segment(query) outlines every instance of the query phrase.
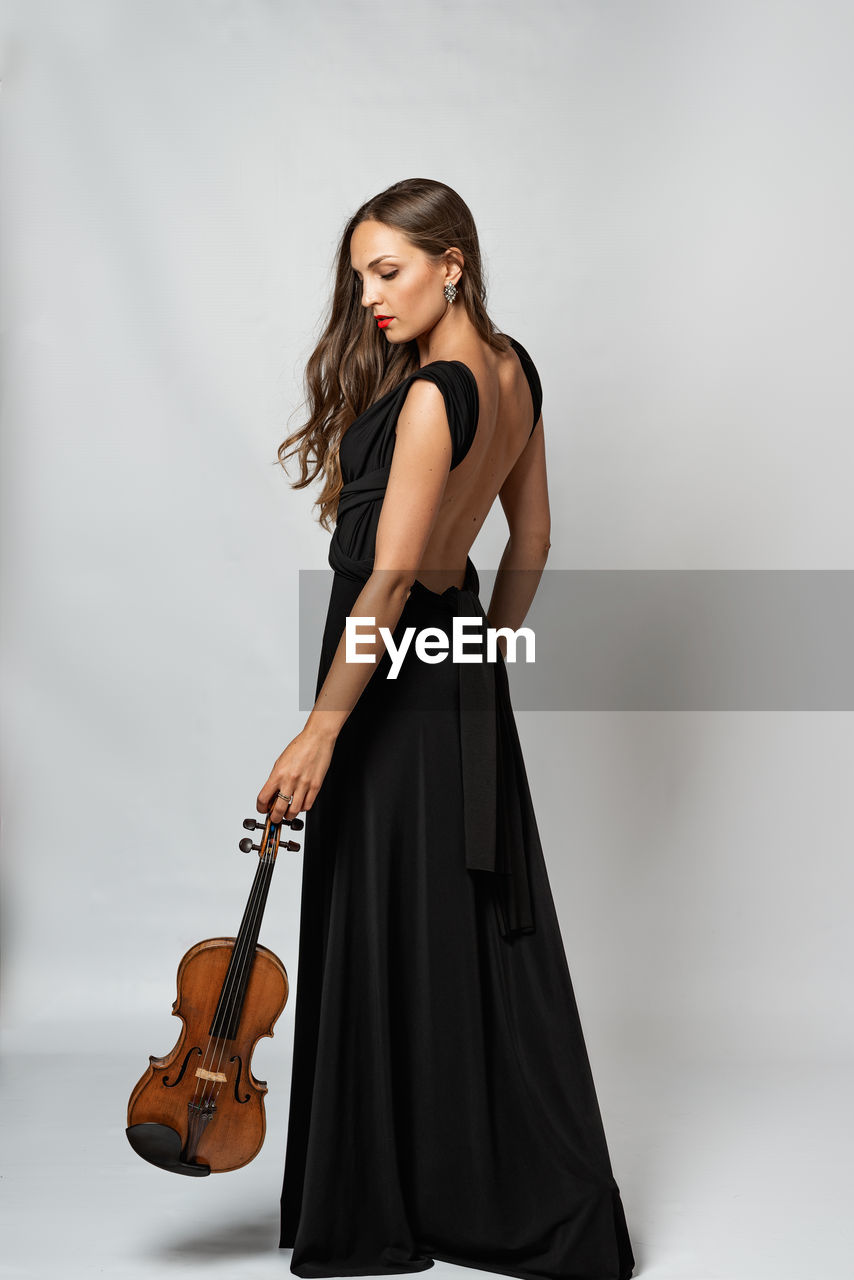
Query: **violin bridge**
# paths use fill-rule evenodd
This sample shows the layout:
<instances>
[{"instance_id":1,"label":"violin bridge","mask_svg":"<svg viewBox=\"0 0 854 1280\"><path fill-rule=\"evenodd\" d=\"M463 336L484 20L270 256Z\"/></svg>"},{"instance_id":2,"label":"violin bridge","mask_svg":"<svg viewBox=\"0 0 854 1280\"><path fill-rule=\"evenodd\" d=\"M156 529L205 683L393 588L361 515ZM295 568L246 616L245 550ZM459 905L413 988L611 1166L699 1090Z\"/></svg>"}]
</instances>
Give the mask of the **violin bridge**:
<instances>
[{"instance_id":1,"label":"violin bridge","mask_svg":"<svg viewBox=\"0 0 854 1280\"><path fill-rule=\"evenodd\" d=\"M227 1075L221 1072L212 1072L200 1067L195 1072L196 1077L210 1081L227 1083Z\"/></svg>"}]
</instances>

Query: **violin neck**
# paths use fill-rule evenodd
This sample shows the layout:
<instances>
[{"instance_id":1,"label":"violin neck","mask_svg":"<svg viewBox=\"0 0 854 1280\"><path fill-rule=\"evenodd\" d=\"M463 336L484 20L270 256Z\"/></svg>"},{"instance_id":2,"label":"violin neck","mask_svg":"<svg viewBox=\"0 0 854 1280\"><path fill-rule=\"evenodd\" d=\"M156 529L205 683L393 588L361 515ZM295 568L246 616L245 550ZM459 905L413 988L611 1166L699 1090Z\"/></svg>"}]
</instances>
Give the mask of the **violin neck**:
<instances>
[{"instance_id":1,"label":"violin neck","mask_svg":"<svg viewBox=\"0 0 854 1280\"><path fill-rule=\"evenodd\" d=\"M277 852L268 846L259 858L255 876L233 949L210 1030L210 1036L232 1039L236 1038L247 986L250 975Z\"/></svg>"}]
</instances>

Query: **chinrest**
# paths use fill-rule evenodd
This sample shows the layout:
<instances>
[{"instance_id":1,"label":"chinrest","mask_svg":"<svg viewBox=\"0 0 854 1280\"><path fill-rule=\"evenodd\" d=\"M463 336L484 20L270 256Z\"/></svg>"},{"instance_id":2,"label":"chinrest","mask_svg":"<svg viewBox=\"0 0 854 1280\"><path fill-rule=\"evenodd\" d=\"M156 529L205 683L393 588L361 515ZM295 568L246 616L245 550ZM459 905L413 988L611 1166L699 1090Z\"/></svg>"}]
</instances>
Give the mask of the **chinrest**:
<instances>
[{"instance_id":1,"label":"chinrest","mask_svg":"<svg viewBox=\"0 0 854 1280\"><path fill-rule=\"evenodd\" d=\"M133 1124L126 1129L126 1135L133 1149L144 1159L152 1164L169 1171L190 1176L205 1176L210 1174L210 1166L199 1163L191 1163L181 1159L182 1141L181 1135L172 1127L161 1123L151 1122Z\"/></svg>"}]
</instances>

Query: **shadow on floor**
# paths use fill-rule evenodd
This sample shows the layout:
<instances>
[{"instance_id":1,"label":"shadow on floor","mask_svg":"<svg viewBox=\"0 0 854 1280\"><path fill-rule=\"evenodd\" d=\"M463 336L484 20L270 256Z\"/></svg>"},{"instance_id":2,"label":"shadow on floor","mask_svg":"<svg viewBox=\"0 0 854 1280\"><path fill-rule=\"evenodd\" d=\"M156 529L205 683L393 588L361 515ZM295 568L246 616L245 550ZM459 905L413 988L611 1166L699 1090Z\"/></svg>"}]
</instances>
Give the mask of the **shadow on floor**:
<instances>
[{"instance_id":1,"label":"shadow on floor","mask_svg":"<svg viewBox=\"0 0 854 1280\"><path fill-rule=\"evenodd\" d=\"M190 1226L170 1239L166 1237L150 1251L151 1261L186 1261L190 1258L245 1258L249 1255L270 1253L278 1249L279 1227L278 1205L275 1210L248 1219L244 1216L236 1217L231 1222L221 1222L216 1227Z\"/></svg>"}]
</instances>

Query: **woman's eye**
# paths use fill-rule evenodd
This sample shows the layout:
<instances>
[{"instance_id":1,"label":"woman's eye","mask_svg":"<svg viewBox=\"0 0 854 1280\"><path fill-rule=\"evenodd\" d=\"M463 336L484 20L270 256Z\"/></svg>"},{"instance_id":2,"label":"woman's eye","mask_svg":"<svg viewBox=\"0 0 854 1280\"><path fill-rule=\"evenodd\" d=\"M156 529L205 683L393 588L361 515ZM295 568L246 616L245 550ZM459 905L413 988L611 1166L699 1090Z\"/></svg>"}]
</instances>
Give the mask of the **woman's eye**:
<instances>
[{"instance_id":1,"label":"woman's eye","mask_svg":"<svg viewBox=\"0 0 854 1280\"><path fill-rule=\"evenodd\" d=\"M394 278L397 273L397 269L387 274L381 276L382 279L387 280Z\"/></svg>"}]
</instances>

